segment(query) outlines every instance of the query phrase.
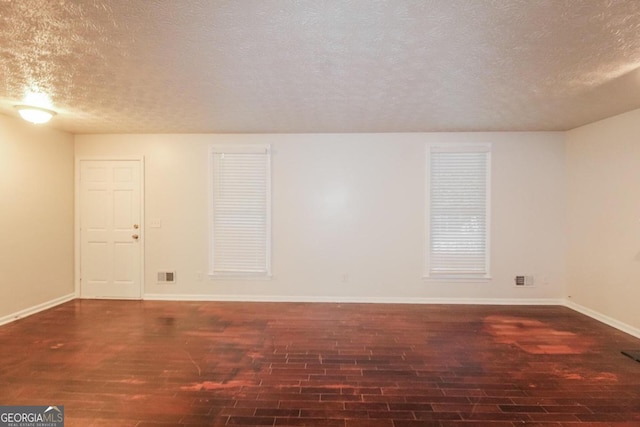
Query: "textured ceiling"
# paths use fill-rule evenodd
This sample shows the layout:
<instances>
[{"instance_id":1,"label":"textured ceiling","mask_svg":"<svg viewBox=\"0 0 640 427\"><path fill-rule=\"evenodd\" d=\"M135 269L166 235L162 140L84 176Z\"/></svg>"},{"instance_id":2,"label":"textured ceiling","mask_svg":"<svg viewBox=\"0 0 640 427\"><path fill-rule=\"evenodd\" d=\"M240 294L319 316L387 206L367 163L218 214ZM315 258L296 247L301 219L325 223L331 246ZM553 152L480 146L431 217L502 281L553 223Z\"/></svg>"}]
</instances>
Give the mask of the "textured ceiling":
<instances>
[{"instance_id":1,"label":"textured ceiling","mask_svg":"<svg viewBox=\"0 0 640 427\"><path fill-rule=\"evenodd\" d=\"M24 102L30 91L44 94L37 102L58 112L49 126L75 133L314 132L391 132L515 130L564 130L640 107L640 0L149 0L44 0L0 0L0 113L16 116L14 105Z\"/></svg>"}]
</instances>

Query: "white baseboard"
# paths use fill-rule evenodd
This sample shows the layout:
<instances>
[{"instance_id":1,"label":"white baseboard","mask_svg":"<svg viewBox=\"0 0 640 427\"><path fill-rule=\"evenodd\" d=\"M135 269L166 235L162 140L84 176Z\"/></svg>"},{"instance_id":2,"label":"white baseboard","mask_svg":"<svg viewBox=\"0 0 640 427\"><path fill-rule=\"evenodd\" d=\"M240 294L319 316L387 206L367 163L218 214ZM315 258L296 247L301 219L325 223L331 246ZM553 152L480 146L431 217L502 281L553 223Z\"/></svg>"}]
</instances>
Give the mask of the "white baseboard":
<instances>
[{"instance_id":1,"label":"white baseboard","mask_svg":"<svg viewBox=\"0 0 640 427\"><path fill-rule=\"evenodd\" d=\"M379 297L317 296L286 296L264 295L203 295L181 294L145 294L143 300L172 301L193 301L248 302L292 302L325 303L369 303L392 304L457 304L482 305L564 305L564 300L560 299L509 299L477 298L473 299L465 298L408 298Z\"/></svg>"},{"instance_id":2,"label":"white baseboard","mask_svg":"<svg viewBox=\"0 0 640 427\"><path fill-rule=\"evenodd\" d=\"M0 325L7 324L14 321L34 314L48 309L72 300L76 298L76 293L72 293L43 303L27 308L6 316L0 317Z\"/></svg>"},{"instance_id":3,"label":"white baseboard","mask_svg":"<svg viewBox=\"0 0 640 427\"><path fill-rule=\"evenodd\" d=\"M572 301L566 300L565 301L564 305L569 308L580 313L599 321L607 325L633 336L640 339L640 329L634 327L591 309L583 306Z\"/></svg>"}]
</instances>

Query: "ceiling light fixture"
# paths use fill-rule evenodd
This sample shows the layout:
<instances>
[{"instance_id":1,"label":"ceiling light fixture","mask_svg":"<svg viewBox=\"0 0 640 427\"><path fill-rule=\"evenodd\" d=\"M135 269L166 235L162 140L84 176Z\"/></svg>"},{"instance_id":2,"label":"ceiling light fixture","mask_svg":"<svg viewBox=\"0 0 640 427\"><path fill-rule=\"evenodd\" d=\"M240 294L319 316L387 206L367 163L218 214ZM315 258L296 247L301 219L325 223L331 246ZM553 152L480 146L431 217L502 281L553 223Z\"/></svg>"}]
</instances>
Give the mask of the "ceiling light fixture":
<instances>
[{"instance_id":1,"label":"ceiling light fixture","mask_svg":"<svg viewBox=\"0 0 640 427\"><path fill-rule=\"evenodd\" d=\"M27 121L34 124L40 124L47 123L56 113L53 111L43 108L25 105L16 105L15 107L22 118Z\"/></svg>"}]
</instances>

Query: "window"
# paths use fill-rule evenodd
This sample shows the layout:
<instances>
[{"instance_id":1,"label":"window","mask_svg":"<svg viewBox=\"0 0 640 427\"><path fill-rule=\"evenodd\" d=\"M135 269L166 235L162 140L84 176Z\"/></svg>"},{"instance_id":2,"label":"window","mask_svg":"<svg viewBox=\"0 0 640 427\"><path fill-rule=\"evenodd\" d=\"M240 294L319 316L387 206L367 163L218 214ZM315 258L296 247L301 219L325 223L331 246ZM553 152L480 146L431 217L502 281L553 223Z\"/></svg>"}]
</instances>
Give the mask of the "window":
<instances>
[{"instance_id":1,"label":"window","mask_svg":"<svg viewBox=\"0 0 640 427\"><path fill-rule=\"evenodd\" d=\"M210 275L247 275L270 276L270 258L271 222L270 214L271 194L270 183L270 146L264 145L238 146L230 145L211 147L210 156L211 167L210 248Z\"/></svg>"},{"instance_id":2,"label":"window","mask_svg":"<svg viewBox=\"0 0 640 427\"><path fill-rule=\"evenodd\" d=\"M427 206L427 248L426 275L430 278L461 279L476 279L489 278L489 213L490 191L490 145L482 144L467 145L457 144L429 145L427 149L427 172L426 176Z\"/></svg>"}]
</instances>

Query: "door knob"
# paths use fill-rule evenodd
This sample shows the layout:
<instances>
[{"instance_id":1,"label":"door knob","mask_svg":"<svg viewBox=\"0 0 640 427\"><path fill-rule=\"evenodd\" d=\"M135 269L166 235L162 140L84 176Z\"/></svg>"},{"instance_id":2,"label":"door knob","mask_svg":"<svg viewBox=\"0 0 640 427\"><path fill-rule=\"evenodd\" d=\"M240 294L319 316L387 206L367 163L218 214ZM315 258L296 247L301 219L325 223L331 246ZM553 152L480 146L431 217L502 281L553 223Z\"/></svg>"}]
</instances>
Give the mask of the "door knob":
<instances>
[{"instance_id":1,"label":"door knob","mask_svg":"<svg viewBox=\"0 0 640 427\"><path fill-rule=\"evenodd\" d=\"M137 234L133 234L131 237L135 240L138 240L139 239L139 235Z\"/></svg>"}]
</instances>

